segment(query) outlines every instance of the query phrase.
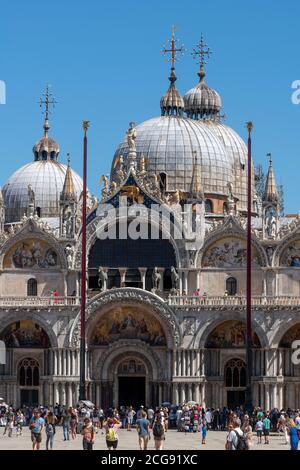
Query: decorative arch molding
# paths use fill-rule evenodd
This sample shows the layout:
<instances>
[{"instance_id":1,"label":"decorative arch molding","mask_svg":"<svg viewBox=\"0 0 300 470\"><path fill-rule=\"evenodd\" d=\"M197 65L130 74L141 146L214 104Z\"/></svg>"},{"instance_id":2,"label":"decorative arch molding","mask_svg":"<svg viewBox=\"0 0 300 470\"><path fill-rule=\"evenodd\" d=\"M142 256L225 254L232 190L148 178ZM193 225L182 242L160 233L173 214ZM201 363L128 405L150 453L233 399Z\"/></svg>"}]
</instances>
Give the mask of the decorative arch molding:
<instances>
[{"instance_id":1,"label":"decorative arch molding","mask_svg":"<svg viewBox=\"0 0 300 470\"><path fill-rule=\"evenodd\" d=\"M272 348L279 348L280 343L281 341L284 337L287 332L292 328L298 324L300 328L300 315L294 316L296 315L291 315L288 320L289 321L281 322L283 321L276 323L276 328L273 335L270 339L270 344L272 344Z\"/></svg>"},{"instance_id":2,"label":"decorative arch molding","mask_svg":"<svg viewBox=\"0 0 300 470\"><path fill-rule=\"evenodd\" d=\"M34 313L30 312L25 312L20 311L9 314L9 317L5 317L0 320L0 333L7 327L11 324L17 322L21 320L30 320L35 323L39 325L47 334L49 338L50 342L51 348L57 348L58 346L57 337L50 325L50 324L41 317Z\"/></svg>"},{"instance_id":3,"label":"decorative arch molding","mask_svg":"<svg viewBox=\"0 0 300 470\"><path fill-rule=\"evenodd\" d=\"M231 215L224 220L218 223L208 234L201 249L199 251L196 258L195 266L201 268L204 255L208 249L211 245L225 237L230 239L230 237L237 238L241 240L246 241L246 228L239 219ZM256 249L260 257L261 266L267 266L268 262L266 254L263 248L260 244L254 232L252 234L252 244Z\"/></svg>"},{"instance_id":4,"label":"decorative arch molding","mask_svg":"<svg viewBox=\"0 0 300 470\"><path fill-rule=\"evenodd\" d=\"M300 241L300 227L296 226L298 227L291 233L285 236L280 242L277 246L274 252L273 257L273 266L279 267L281 258L284 252L288 247L291 244L295 242Z\"/></svg>"},{"instance_id":5,"label":"decorative arch molding","mask_svg":"<svg viewBox=\"0 0 300 470\"><path fill-rule=\"evenodd\" d=\"M168 229L165 225L151 220L151 223L148 217L148 211L147 213L147 217L144 218L140 215L140 220L150 224L157 228L164 234L167 236L169 241L173 247L176 259L176 264L178 268L190 266L189 257L186 248L184 239L179 239L175 240ZM106 224L106 220L98 216L87 226L87 258L90 251L97 239L99 233L103 232ZM77 241L75 249L75 269L80 271L81 259L81 234ZM128 220L128 218L117 215L117 216L114 222L116 224ZM170 221L171 231L174 226Z\"/></svg>"},{"instance_id":6,"label":"decorative arch molding","mask_svg":"<svg viewBox=\"0 0 300 470\"><path fill-rule=\"evenodd\" d=\"M56 268L66 270L68 266L66 256L62 246L58 242L56 238L52 235L41 229L33 219L28 219L28 220L22 229L14 235L9 238L0 248L0 269L3 269L3 264L5 256L10 249L16 244L20 242L24 241L29 238L34 238L38 240L42 241L46 243L55 250L59 259L60 265Z\"/></svg>"},{"instance_id":7,"label":"decorative arch molding","mask_svg":"<svg viewBox=\"0 0 300 470\"><path fill-rule=\"evenodd\" d=\"M101 355L96 365L96 369L94 372L94 376L101 377L101 381L109 380L111 374L115 372L117 366L126 356L130 356L141 359L146 365L148 370L151 371L152 380L156 380L163 379L163 368L160 359L152 348L144 342L140 340L121 340L108 346L107 350Z\"/></svg>"},{"instance_id":8,"label":"decorative arch molding","mask_svg":"<svg viewBox=\"0 0 300 470\"><path fill-rule=\"evenodd\" d=\"M159 321L163 328L166 338L168 348L170 349L181 344L182 340L182 335L179 324L176 317L171 309L160 297L153 293L136 288L121 288L104 291L98 294L87 304L86 314L87 328L86 326L87 338L90 334L92 328L95 324L96 320L114 305L127 305L142 306ZM78 314L76 319L73 323L70 332L69 341L70 345L74 345L79 332L80 324L80 314Z\"/></svg>"},{"instance_id":9,"label":"decorative arch molding","mask_svg":"<svg viewBox=\"0 0 300 470\"><path fill-rule=\"evenodd\" d=\"M213 318L211 322L205 323L201 329L199 330L195 339L195 344L198 345L199 349L204 349L207 341L210 335L214 330L217 327L227 321L238 321L245 324L245 312L236 312L232 311L234 312L230 312L230 315L226 315L222 312L220 316ZM260 342L261 348L267 348L269 343L267 336L262 325L260 325L254 318L252 321L253 330L257 335Z\"/></svg>"}]
</instances>

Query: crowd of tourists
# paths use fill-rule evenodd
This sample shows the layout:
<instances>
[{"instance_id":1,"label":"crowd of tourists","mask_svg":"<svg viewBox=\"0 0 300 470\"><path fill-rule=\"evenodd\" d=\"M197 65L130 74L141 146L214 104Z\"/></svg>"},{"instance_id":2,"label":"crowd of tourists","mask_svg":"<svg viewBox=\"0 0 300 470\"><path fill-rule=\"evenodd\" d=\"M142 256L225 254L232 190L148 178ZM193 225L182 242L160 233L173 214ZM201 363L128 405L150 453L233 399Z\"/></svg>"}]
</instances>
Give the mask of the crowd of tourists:
<instances>
[{"instance_id":1,"label":"crowd of tourists","mask_svg":"<svg viewBox=\"0 0 300 470\"><path fill-rule=\"evenodd\" d=\"M90 406L65 407L58 404L54 407L24 407L16 410L12 406L0 407L0 425L4 427L3 434L10 438L22 435L24 426L28 426L31 432L32 449L36 450L40 449L43 433L45 437L45 448L51 451L54 447L56 430L57 426L61 426L64 441L77 439L78 435L82 435L82 445L84 450L93 450L96 434L104 435L107 448L111 450L118 448L120 429L137 432L140 450L146 450L150 439L153 438L155 449L159 450L163 449L169 427L174 428L179 432L190 433L200 433L200 442L205 446L207 432L214 431L226 431L225 450L252 450L256 439L257 445L270 443L270 434L280 434L285 444L290 444L291 450L297 450L300 437L300 411L289 409L285 410L273 409L269 411L265 411L257 407L249 414L241 407L231 410L225 407L221 409L206 408L193 402L179 406L173 406L169 404L164 404L160 407L140 407L136 409L132 406L116 408L111 408L104 410L100 407Z\"/></svg>"}]
</instances>

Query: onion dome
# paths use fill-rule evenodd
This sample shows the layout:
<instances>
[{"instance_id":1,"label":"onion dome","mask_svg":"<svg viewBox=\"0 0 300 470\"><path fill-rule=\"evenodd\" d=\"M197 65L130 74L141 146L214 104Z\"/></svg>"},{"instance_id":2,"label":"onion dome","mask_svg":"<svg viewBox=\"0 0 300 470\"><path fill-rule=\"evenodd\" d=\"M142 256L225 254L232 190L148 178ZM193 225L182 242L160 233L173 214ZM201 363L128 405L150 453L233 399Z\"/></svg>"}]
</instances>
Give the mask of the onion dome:
<instances>
[{"instance_id":1,"label":"onion dome","mask_svg":"<svg viewBox=\"0 0 300 470\"><path fill-rule=\"evenodd\" d=\"M171 67L171 73L169 78L170 82L170 85L165 95L161 98L160 102L161 114L163 116L174 115L181 116L183 112L184 108L184 103L183 99L177 89L175 83L177 79L174 67Z\"/></svg>"},{"instance_id":2,"label":"onion dome","mask_svg":"<svg viewBox=\"0 0 300 470\"><path fill-rule=\"evenodd\" d=\"M202 34L201 39L193 53L194 57L199 56L200 71L198 73L199 79L199 83L185 94L183 98L185 107L184 109L188 117L192 119L199 119L218 120L219 118L222 103L220 95L214 90L207 85L204 79L206 75L204 69L205 59L204 61L205 55L209 56L211 53L210 49L205 49L206 45L204 42Z\"/></svg>"},{"instance_id":3,"label":"onion dome","mask_svg":"<svg viewBox=\"0 0 300 470\"><path fill-rule=\"evenodd\" d=\"M34 158L35 156L35 161L42 161L48 160L57 161L58 156L59 152L59 147L57 143L53 139L49 138L48 133L50 127L47 119L44 124L44 136L39 140L35 144L33 148Z\"/></svg>"},{"instance_id":4,"label":"onion dome","mask_svg":"<svg viewBox=\"0 0 300 470\"><path fill-rule=\"evenodd\" d=\"M270 203L277 204L278 202L278 193L276 184L274 171L273 171L271 154L268 154L269 158L269 167L267 176L266 181L265 189L263 197L263 202L266 203Z\"/></svg>"}]
</instances>

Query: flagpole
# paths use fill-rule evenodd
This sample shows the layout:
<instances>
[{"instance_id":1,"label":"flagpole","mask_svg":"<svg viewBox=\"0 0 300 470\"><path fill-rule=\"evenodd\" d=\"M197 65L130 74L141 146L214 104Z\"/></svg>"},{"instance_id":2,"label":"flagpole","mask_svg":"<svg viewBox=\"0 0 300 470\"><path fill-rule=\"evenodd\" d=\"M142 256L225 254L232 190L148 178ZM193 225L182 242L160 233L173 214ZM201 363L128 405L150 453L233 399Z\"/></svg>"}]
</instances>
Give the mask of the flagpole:
<instances>
[{"instance_id":1,"label":"flagpole","mask_svg":"<svg viewBox=\"0 0 300 470\"><path fill-rule=\"evenodd\" d=\"M251 133L253 126L252 122L247 122L246 126L248 131L248 155L247 202L247 251L246 296L246 362L247 366L246 381L245 406L248 412L252 412L253 408L252 385L252 307L251 303L252 299L252 255L251 232L252 195L252 166Z\"/></svg>"},{"instance_id":2,"label":"flagpole","mask_svg":"<svg viewBox=\"0 0 300 470\"><path fill-rule=\"evenodd\" d=\"M86 299L86 216L87 182L87 130L89 126L89 121L83 121L84 138L83 143L83 181L82 204L82 244L81 267L81 298L80 321L81 330L80 337L80 373L79 396L79 400L86 400L86 354L85 321Z\"/></svg>"}]
</instances>

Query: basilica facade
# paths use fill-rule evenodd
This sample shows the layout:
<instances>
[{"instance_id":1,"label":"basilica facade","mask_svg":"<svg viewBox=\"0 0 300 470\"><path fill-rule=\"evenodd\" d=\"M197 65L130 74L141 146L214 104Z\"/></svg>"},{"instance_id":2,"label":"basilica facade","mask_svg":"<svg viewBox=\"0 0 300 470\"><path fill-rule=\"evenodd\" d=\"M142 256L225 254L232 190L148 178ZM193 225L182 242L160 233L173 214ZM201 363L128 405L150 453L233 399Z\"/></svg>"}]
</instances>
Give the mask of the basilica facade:
<instances>
[{"instance_id":1,"label":"basilica facade","mask_svg":"<svg viewBox=\"0 0 300 470\"><path fill-rule=\"evenodd\" d=\"M167 93L160 100L160 115L137 125L131 123L112 160L110 179L103 175L100 201L88 193L87 242L86 372L87 397L97 405L157 405L165 401L177 404L192 400L210 407L235 406L245 402L246 255L247 177L247 148L242 138L223 121L221 96L206 84L203 57L205 44L199 43L200 61L199 82L182 97L175 85L176 78L173 60ZM33 160L15 172L2 188L0 203L0 339L6 346L6 362L0 366L0 396L15 406L41 404L73 405L78 401L79 367L82 201L82 179L68 166L59 162L59 146L50 136L47 103L43 137L33 147ZM300 407L300 366L292 361L293 341L300 338L300 217L282 215L271 157L263 194L256 194L253 169L252 216L253 402L265 408Z\"/></svg>"}]
</instances>

